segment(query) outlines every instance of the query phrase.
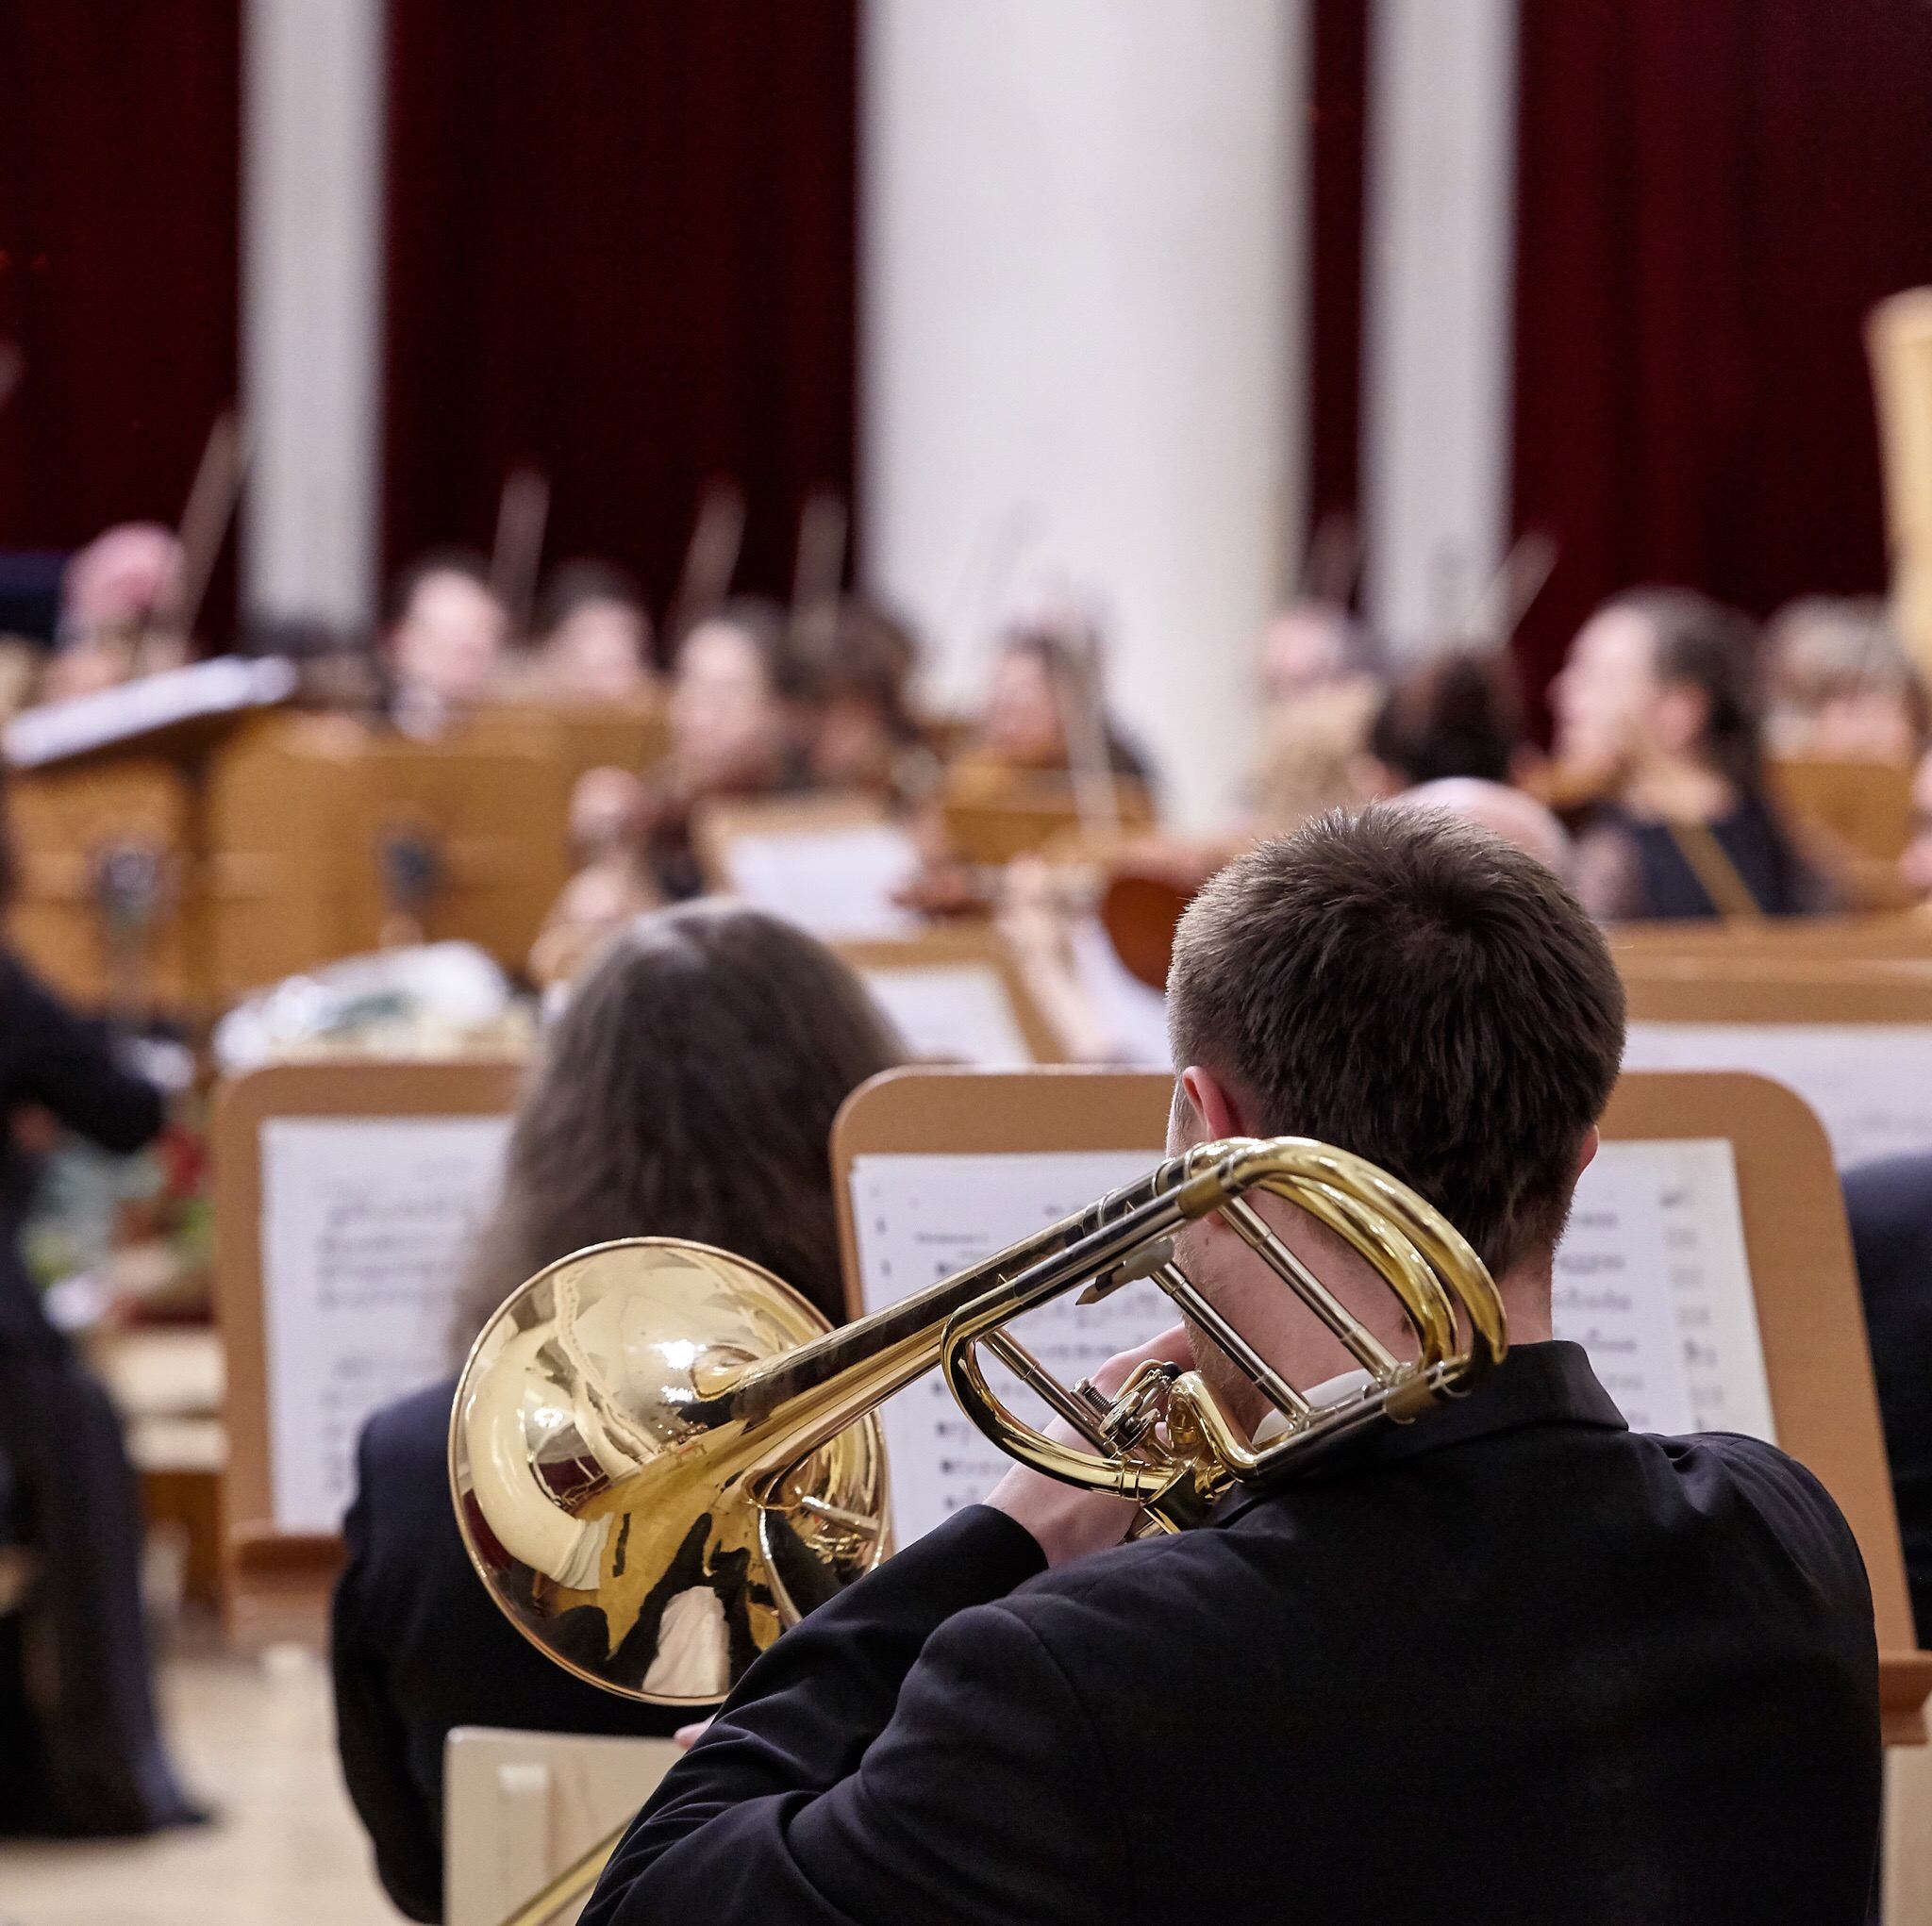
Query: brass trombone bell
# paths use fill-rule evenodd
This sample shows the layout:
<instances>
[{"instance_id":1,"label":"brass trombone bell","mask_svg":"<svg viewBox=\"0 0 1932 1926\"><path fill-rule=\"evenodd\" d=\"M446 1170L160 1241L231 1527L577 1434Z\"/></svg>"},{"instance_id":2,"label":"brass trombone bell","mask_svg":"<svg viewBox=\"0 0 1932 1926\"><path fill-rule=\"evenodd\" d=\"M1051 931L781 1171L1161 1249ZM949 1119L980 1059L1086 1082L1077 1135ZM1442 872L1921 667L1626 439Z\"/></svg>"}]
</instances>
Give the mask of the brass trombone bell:
<instances>
[{"instance_id":1,"label":"brass trombone bell","mask_svg":"<svg viewBox=\"0 0 1932 1926\"><path fill-rule=\"evenodd\" d=\"M449 1446L453 1493L466 1547L487 1586L524 1635L580 1678L650 1703L701 1706L720 1699L787 1624L874 1567L889 1549L886 1466L877 1406L937 1364L966 1414L1002 1451L1049 1475L1137 1502L1148 1531L1196 1525L1234 1485L1266 1486L1380 1420L1407 1421L1476 1384L1507 1350L1504 1310L1489 1271L1463 1237L1417 1193L1359 1156L1293 1137L1202 1145L1070 1218L897 1303L833 1330L808 1302L760 1267L700 1243L648 1237L601 1244L553 1264L513 1293L478 1337L458 1382ZM1197 1371L1143 1365L1113 1399L1052 1378L1006 1326L1070 1290L1102 1296L1143 1276L1152 1279L1280 1414L1280 1433L1258 1446L1229 1420ZM1279 1374L1193 1286L1174 1258L1174 1233L1215 1215L1250 1246L1361 1367L1360 1386L1318 1406ZM1414 1354L1397 1357L1299 1259L1256 1208L1256 1192L1297 1204L1364 1257L1401 1303ZM982 1352L1008 1367L1085 1441L1062 1444L1014 1414L989 1380Z\"/></svg>"}]
</instances>

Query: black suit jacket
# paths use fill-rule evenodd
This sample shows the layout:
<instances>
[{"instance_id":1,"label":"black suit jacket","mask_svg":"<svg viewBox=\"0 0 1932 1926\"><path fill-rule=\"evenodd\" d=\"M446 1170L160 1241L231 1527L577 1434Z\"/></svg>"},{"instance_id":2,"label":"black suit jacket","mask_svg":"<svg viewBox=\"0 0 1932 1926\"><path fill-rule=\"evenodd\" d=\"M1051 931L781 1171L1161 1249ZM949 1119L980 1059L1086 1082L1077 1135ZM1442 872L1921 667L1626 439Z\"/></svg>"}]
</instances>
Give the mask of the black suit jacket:
<instances>
[{"instance_id":1,"label":"black suit jacket","mask_svg":"<svg viewBox=\"0 0 1932 1926\"><path fill-rule=\"evenodd\" d=\"M24 1104L39 1104L80 1136L114 1154L137 1152L158 1134L165 1119L162 1098L155 1087L119 1060L106 1027L75 1015L11 954L0 949L0 1355L12 1344L42 1353L65 1352L41 1309L40 1298L17 1248L18 1236L39 1183L39 1162L15 1149L8 1125L14 1112Z\"/></svg>"},{"instance_id":2,"label":"black suit jacket","mask_svg":"<svg viewBox=\"0 0 1932 1926\"><path fill-rule=\"evenodd\" d=\"M469 1562L452 1508L447 1473L447 1431L456 1385L452 1381L400 1401L372 1418L358 1445L358 1493L343 1525L349 1559L333 1600L332 1653L340 1752L348 1789L374 1845L378 1875L395 1904L414 1920L442 1918L442 1752L450 1729L465 1724L574 1733L664 1735L700 1714L641 1704L588 1685L547 1659L501 1613Z\"/></svg>"},{"instance_id":3,"label":"black suit jacket","mask_svg":"<svg viewBox=\"0 0 1932 1926\"><path fill-rule=\"evenodd\" d=\"M1524 1346L1467 1403L1376 1436L1349 1464L1227 1505L1206 1530L1119 1549L1044 1574L1035 1541L1004 1515L975 1506L917 1543L781 1638L637 1819L584 1916L584 1925L915 1926L915 1922L1377 1922L1398 1919L1638 1926L1780 1921L1863 1926L1877 1848L1880 1757L1871 1602L1857 1544L1823 1488L1774 1448L1735 1436L1660 1438L1630 1435L1574 1345Z\"/></svg>"},{"instance_id":4,"label":"black suit jacket","mask_svg":"<svg viewBox=\"0 0 1932 1926\"><path fill-rule=\"evenodd\" d=\"M1846 1173L1844 1187L1919 1642L1932 1641L1932 1154L1886 1159Z\"/></svg>"}]
</instances>

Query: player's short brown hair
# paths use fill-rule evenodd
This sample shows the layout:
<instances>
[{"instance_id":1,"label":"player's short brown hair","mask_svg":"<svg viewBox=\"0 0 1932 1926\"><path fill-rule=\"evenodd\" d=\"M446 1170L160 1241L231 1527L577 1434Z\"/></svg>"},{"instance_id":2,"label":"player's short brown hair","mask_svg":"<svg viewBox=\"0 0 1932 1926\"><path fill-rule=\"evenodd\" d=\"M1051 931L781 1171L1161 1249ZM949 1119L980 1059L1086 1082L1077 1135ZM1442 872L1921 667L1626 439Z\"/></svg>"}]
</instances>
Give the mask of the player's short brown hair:
<instances>
[{"instance_id":1,"label":"player's short brown hair","mask_svg":"<svg viewBox=\"0 0 1932 1926\"><path fill-rule=\"evenodd\" d=\"M1414 1187L1451 1218L1496 1272L1557 1240L1567 1211L1581 1138L1601 1115L1620 1068L1624 1030L1624 993L1602 934L1554 874L1533 857L1475 826L1432 810L1375 808L1329 814L1248 852L1210 880L1184 915L1176 935L1168 994L1176 1064L1203 1064L1252 1105L1257 1132L1314 1137L1368 1157Z\"/></svg>"}]
</instances>

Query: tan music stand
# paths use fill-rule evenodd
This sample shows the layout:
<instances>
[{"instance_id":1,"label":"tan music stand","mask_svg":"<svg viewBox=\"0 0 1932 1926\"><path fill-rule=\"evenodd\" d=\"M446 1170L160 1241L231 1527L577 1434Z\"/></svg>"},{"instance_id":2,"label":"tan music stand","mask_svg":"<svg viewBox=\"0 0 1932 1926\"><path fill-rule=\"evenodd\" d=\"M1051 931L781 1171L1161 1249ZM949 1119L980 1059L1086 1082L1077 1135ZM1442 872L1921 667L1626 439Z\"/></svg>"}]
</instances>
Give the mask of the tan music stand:
<instances>
[{"instance_id":1,"label":"tan music stand","mask_svg":"<svg viewBox=\"0 0 1932 1926\"><path fill-rule=\"evenodd\" d=\"M1073 783L1065 777L1013 775L1003 781L974 782L967 771L941 795L941 815L946 842L961 861L974 865L1001 866L1023 855L1051 855L1081 850L1088 832ZM1112 787L1119 821L1112 834L1141 834L1154 828L1158 818L1150 793L1138 782L1121 780Z\"/></svg>"},{"instance_id":2,"label":"tan music stand","mask_svg":"<svg viewBox=\"0 0 1932 1926\"><path fill-rule=\"evenodd\" d=\"M1916 1652L1897 1525L1843 1204L1828 1144L1814 1115L1791 1091L1760 1078L1735 1074L1635 1073L1621 1080L1603 1126L1610 1139L1729 1138L1733 1146L1754 1294L1779 1442L1826 1485L1858 1537L1872 1584L1882 1656L1881 1689L1888 1743L1923 1743L1924 1701L1932 1686L1932 1654ZM855 1158L869 1154L1037 1153L1146 1148L1151 1168L1161 1153L1173 1084L1164 1075L1069 1071L996 1073L910 1068L873 1079L849 1098L834 1123L832 1148L848 1297L858 1296L858 1245L849 1182Z\"/></svg>"},{"instance_id":3,"label":"tan music stand","mask_svg":"<svg viewBox=\"0 0 1932 1926\"><path fill-rule=\"evenodd\" d=\"M1811 956L1770 955L1745 949L1733 955L1618 953L1632 1022L1773 1024L1932 1023L1932 960L1908 957L1842 958L1821 953Z\"/></svg>"},{"instance_id":4,"label":"tan music stand","mask_svg":"<svg viewBox=\"0 0 1932 1926\"><path fill-rule=\"evenodd\" d=\"M1008 945L990 922L966 921L938 925L907 938L834 944L840 955L868 979L926 973L936 976L965 971L994 977L1014 1023L1033 1062L1049 1065L1063 1054L1057 1035L1033 995Z\"/></svg>"},{"instance_id":5,"label":"tan music stand","mask_svg":"<svg viewBox=\"0 0 1932 1926\"><path fill-rule=\"evenodd\" d=\"M699 803L691 813L691 844L708 889L722 894L735 893L731 846L741 838L833 838L849 832L889 827L894 819L884 800L857 793L758 797L716 797Z\"/></svg>"},{"instance_id":6,"label":"tan music stand","mask_svg":"<svg viewBox=\"0 0 1932 1926\"><path fill-rule=\"evenodd\" d=\"M258 731L221 758L212 775L209 810L212 978L225 1000L317 965L395 942L458 938L476 943L507 969L519 969L570 871L563 772L530 746L470 747L462 735L429 744L371 732L338 719L321 719Z\"/></svg>"},{"instance_id":7,"label":"tan music stand","mask_svg":"<svg viewBox=\"0 0 1932 1926\"><path fill-rule=\"evenodd\" d=\"M187 1015L204 1010L209 1001L197 950L201 911L195 864L196 817L192 781L176 764L158 757L127 755L18 772L9 781L8 807L21 873L8 928L26 963L65 995L87 1006L111 1005L136 1019L158 1007ZM132 918L117 935L116 904Z\"/></svg>"},{"instance_id":8,"label":"tan music stand","mask_svg":"<svg viewBox=\"0 0 1932 1926\"><path fill-rule=\"evenodd\" d=\"M217 1318L225 1355L227 1460L223 1487L224 1600L230 1629L253 1640L288 1635L316 1636L341 1554L338 1537L286 1534L275 1524L273 1495L266 1318L263 1301L261 1127L275 1118L385 1118L506 1115L514 1104L521 1068L508 1061L413 1064L369 1062L274 1066L227 1083L217 1094L211 1137Z\"/></svg>"}]
</instances>

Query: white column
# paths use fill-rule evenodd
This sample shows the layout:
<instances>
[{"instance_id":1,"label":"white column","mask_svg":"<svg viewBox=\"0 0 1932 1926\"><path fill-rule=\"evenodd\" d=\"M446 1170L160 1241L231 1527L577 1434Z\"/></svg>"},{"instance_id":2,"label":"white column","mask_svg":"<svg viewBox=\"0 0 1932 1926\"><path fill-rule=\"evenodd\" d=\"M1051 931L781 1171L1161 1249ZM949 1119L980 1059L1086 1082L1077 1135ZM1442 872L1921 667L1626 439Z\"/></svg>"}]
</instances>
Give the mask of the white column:
<instances>
[{"instance_id":1,"label":"white column","mask_svg":"<svg viewBox=\"0 0 1932 1926\"><path fill-rule=\"evenodd\" d=\"M1397 651L1427 644L1442 621L1461 621L1503 557L1508 521L1513 288L1516 0L1374 0L1372 13L1366 205L1363 428L1365 579L1370 618Z\"/></svg>"},{"instance_id":2,"label":"white column","mask_svg":"<svg viewBox=\"0 0 1932 1926\"><path fill-rule=\"evenodd\" d=\"M1211 822L1231 806L1249 755L1254 638L1291 569L1301 536L1302 0L872 0L866 11L863 83L861 486L867 582L920 620L935 649L933 692L941 702L967 702L984 680L992 624L1029 590L1059 585L1097 596L1110 617L1110 679L1120 717L1152 749L1178 820Z\"/></svg>"},{"instance_id":3,"label":"white column","mask_svg":"<svg viewBox=\"0 0 1932 1926\"><path fill-rule=\"evenodd\" d=\"M248 0L245 18L242 330L244 411L251 446L242 560L244 606L258 613L320 617L349 625L368 620L375 603L380 473L385 0Z\"/></svg>"}]
</instances>

